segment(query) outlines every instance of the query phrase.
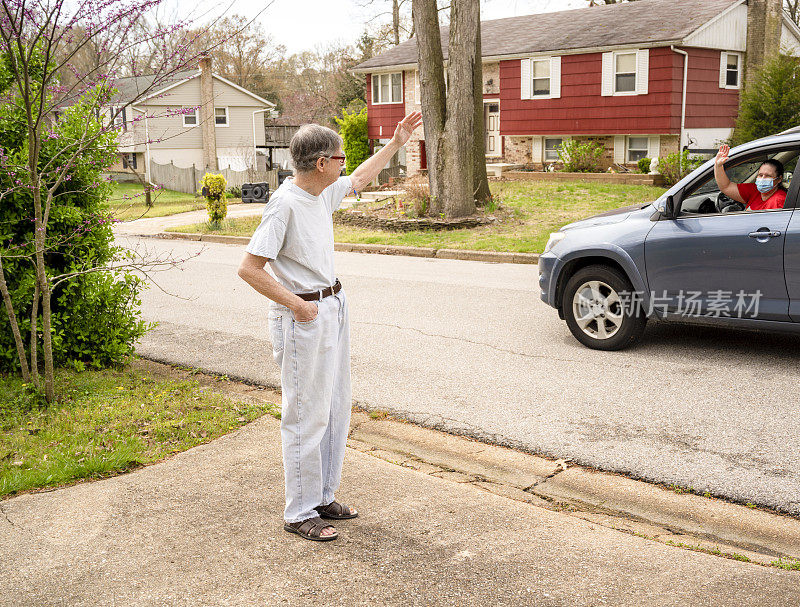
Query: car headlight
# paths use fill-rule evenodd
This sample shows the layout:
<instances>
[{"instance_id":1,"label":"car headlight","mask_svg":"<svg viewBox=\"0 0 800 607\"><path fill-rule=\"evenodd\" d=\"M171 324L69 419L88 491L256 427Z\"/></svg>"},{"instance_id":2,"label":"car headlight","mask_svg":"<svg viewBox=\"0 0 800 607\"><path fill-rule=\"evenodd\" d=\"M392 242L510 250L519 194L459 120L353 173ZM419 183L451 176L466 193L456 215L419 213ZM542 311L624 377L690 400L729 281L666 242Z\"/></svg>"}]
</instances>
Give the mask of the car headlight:
<instances>
[{"instance_id":1,"label":"car headlight","mask_svg":"<svg viewBox=\"0 0 800 607\"><path fill-rule=\"evenodd\" d=\"M566 237L566 232L554 232L556 233L551 233L543 252L546 253L552 249L555 245Z\"/></svg>"}]
</instances>

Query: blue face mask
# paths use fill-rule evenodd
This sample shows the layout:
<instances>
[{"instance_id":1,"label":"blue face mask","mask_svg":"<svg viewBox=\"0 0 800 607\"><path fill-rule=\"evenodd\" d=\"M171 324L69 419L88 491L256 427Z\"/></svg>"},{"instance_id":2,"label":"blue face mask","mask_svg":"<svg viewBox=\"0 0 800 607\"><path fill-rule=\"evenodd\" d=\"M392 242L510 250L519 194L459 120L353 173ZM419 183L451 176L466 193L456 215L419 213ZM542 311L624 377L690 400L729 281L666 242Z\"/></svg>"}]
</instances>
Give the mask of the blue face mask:
<instances>
[{"instance_id":1,"label":"blue face mask","mask_svg":"<svg viewBox=\"0 0 800 607\"><path fill-rule=\"evenodd\" d=\"M770 178L762 178L760 177L756 179L755 184L759 192L764 193L768 192L773 188L774 184L774 179Z\"/></svg>"}]
</instances>

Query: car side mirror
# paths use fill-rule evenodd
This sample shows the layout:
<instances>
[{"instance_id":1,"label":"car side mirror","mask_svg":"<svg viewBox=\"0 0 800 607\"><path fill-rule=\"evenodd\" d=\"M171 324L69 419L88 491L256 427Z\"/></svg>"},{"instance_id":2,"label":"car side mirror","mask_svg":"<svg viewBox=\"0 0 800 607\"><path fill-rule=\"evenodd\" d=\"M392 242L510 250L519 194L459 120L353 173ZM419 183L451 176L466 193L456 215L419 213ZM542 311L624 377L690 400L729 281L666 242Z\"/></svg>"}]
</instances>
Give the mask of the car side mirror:
<instances>
[{"instance_id":1,"label":"car side mirror","mask_svg":"<svg viewBox=\"0 0 800 607\"><path fill-rule=\"evenodd\" d=\"M657 215L653 217L653 221L659 218L673 218L675 211L675 202L673 196L667 196L666 198L658 200L655 205L657 211Z\"/></svg>"},{"instance_id":2,"label":"car side mirror","mask_svg":"<svg viewBox=\"0 0 800 607\"><path fill-rule=\"evenodd\" d=\"M664 205L663 215L668 218L673 218L675 214L675 204L674 197L671 195L666 197Z\"/></svg>"}]
</instances>

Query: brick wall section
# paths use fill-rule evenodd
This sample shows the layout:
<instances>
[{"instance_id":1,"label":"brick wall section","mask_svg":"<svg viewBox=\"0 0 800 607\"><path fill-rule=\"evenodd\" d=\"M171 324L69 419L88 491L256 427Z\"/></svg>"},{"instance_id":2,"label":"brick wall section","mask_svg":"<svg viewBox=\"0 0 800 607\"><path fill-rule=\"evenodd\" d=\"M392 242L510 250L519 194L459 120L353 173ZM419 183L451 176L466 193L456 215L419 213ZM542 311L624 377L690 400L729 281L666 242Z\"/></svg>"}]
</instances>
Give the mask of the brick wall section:
<instances>
[{"instance_id":1,"label":"brick wall section","mask_svg":"<svg viewBox=\"0 0 800 607\"><path fill-rule=\"evenodd\" d=\"M663 158L667 155L679 151L679 135L670 135L664 136L662 135L660 139L660 147L659 158Z\"/></svg>"},{"instance_id":2,"label":"brick wall section","mask_svg":"<svg viewBox=\"0 0 800 607\"><path fill-rule=\"evenodd\" d=\"M484 96L499 96L500 90L500 63L483 63L482 67L483 71L483 78L484 86L483 90ZM492 83L488 84L491 79Z\"/></svg>"},{"instance_id":3,"label":"brick wall section","mask_svg":"<svg viewBox=\"0 0 800 607\"><path fill-rule=\"evenodd\" d=\"M601 136L593 135L591 136L577 136L572 138L582 142L594 142L602 147L604 150L600 160L600 166L602 171L604 171L611 167L614 162L614 136Z\"/></svg>"},{"instance_id":4,"label":"brick wall section","mask_svg":"<svg viewBox=\"0 0 800 607\"><path fill-rule=\"evenodd\" d=\"M421 165L420 157L421 151L420 140L424 140L424 127L421 126L414 132L406 145L406 157L407 175L413 175L420 171ZM415 102L416 96L416 79L414 70L407 70L404 74L404 80L406 84L404 92L404 102L405 114L415 111L421 111L421 105Z\"/></svg>"},{"instance_id":5,"label":"brick wall section","mask_svg":"<svg viewBox=\"0 0 800 607\"><path fill-rule=\"evenodd\" d=\"M745 77L746 81L750 81L759 67L763 64L764 60L769 58L780 45L782 5L782 0L749 0L747 23L746 62Z\"/></svg>"},{"instance_id":6,"label":"brick wall section","mask_svg":"<svg viewBox=\"0 0 800 607\"><path fill-rule=\"evenodd\" d=\"M532 161L532 137L508 136L505 139L505 160L510 163L517 164L531 165Z\"/></svg>"}]
</instances>

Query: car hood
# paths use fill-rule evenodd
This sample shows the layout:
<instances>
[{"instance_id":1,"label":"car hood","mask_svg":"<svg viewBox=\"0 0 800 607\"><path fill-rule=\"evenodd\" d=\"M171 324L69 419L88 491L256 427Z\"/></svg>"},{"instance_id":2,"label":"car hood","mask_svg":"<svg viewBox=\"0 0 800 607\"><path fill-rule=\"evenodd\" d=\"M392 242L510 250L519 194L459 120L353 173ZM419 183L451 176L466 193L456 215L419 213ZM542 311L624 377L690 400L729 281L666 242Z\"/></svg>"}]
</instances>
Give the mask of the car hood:
<instances>
[{"instance_id":1,"label":"car hood","mask_svg":"<svg viewBox=\"0 0 800 607\"><path fill-rule=\"evenodd\" d=\"M616 209L565 225L560 229L563 231L581 228L619 223L627 219L632 213L646 209L651 206L651 202L645 205L640 204L628 206Z\"/></svg>"}]
</instances>

